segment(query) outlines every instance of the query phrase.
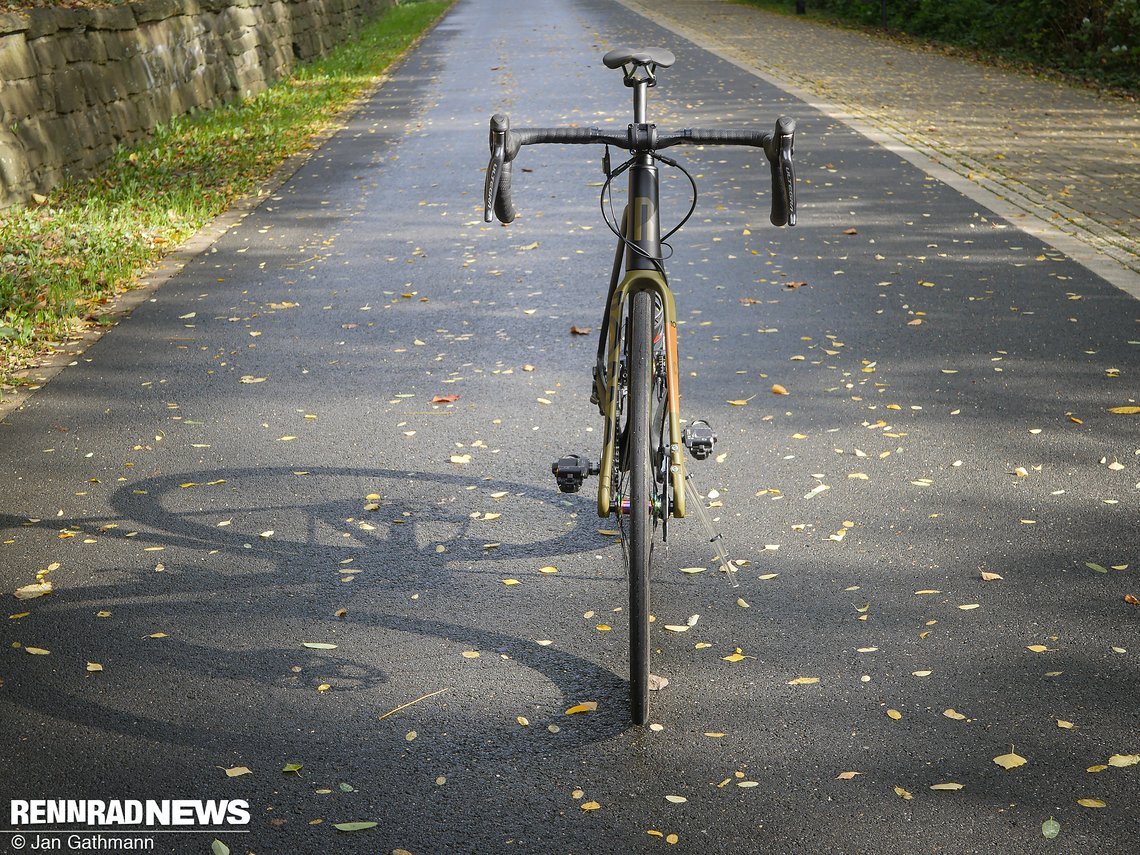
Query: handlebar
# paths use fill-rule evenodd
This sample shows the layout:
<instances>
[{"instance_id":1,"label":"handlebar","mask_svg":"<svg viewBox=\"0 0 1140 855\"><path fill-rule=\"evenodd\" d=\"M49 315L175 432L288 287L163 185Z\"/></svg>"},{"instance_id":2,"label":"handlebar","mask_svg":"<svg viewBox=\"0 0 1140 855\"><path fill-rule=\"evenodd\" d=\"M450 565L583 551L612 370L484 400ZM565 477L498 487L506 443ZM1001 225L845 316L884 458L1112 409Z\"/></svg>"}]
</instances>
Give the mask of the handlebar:
<instances>
[{"instance_id":1,"label":"handlebar","mask_svg":"<svg viewBox=\"0 0 1140 855\"><path fill-rule=\"evenodd\" d=\"M489 140L491 156L486 175L484 190L484 219L490 223L493 217L505 224L512 222L516 215L511 192L512 163L522 146L547 143L570 144L605 144L637 153L652 152L678 145L744 145L762 148L770 164L773 190L770 220L775 226L796 225L795 173L793 164L795 121L788 117L778 118L774 132L741 130L689 129L667 132L658 131L654 124L630 124L624 133L605 131L595 128L524 128L511 131L508 116L496 113L491 119Z\"/></svg>"}]
</instances>

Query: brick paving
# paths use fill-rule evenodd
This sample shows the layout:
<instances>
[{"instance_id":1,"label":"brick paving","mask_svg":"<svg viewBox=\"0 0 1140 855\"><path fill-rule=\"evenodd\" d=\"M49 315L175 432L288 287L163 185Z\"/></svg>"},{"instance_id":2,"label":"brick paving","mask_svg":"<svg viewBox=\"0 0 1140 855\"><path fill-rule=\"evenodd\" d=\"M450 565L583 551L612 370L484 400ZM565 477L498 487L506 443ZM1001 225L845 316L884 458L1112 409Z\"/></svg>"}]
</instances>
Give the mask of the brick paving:
<instances>
[{"instance_id":1,"label":"brick paving","mask_svg":"<svg viewBox=\"0 0 1140 855\"><path fill-rule=\"evenodd\" d=\"M1099 273L1119 271L1113 278L1133 293L1140 276L1140 104L1134 101L953 56L939 50L722 0L622 0L625 5L734 61L782 83L792 93L914 150L1017 208L1018 225L1059 230L1085 246Z\"/></svg>"}]
</instances>

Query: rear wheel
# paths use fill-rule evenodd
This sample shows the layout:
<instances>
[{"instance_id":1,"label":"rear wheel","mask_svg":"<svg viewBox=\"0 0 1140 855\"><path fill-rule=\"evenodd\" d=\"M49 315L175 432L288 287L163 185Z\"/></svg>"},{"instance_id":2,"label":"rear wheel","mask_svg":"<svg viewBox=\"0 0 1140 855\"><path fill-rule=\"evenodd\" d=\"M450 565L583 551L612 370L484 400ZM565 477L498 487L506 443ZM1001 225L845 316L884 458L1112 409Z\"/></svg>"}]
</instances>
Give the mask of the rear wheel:
<instances>
[{"instance_id":1,"label":"rear wheel","mask_svg":"<svg viewBox=\"0 0 1140 855\"><path fill-rule=\"evenodd\" d=\"M649 581L654 512L651 421L653 365L653 294L643 291L633 295L628 330L628 415L625 452L628 464L629 525L626 554L628 559L630 639L630 699L632 720L636 724L645 724L648 719L648 702L650 667L649 617L650 613Z\"/></svg>"}]
</instances>

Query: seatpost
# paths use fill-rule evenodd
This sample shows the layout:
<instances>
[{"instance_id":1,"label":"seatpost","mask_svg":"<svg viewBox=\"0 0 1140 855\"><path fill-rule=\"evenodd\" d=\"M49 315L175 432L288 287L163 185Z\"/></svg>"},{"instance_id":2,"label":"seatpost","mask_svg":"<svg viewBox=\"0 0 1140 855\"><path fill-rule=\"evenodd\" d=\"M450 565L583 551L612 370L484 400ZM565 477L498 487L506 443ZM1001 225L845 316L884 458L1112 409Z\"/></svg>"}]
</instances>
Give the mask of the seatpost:
<instances>
[{"instance_id":1,"label":"seatpost","mask_svg":"<svg viewBox=\"0 0 1140 855\"><path fill-rule=\"evenodd\" d=\"M634 103L634 124L641 124L646 122L646 97L649 80L645 79L637 82L633 87Z\"/></svg>"}]
</instances>

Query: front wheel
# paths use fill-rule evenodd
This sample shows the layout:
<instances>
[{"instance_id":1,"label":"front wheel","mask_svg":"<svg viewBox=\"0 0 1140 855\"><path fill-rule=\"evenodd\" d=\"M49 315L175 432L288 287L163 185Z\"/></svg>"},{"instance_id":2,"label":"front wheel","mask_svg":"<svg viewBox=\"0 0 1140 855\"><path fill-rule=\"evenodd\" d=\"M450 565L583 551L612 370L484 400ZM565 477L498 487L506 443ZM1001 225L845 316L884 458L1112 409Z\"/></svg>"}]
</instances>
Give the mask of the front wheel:
<instances>
[{"instance_id":1,"label":"front wheel","mask_svg":"<svg viewBox=\"0 0 1140 855\"><path fill-rule=\"evenodd\" d=\"M625 453L628 464L629 525L627 549L629 584L630 655L630 707L633 723L643 725L648 719L648 706L650 655L649 623L650 609L649 582L654 513L651 422L653 366L653 332L654 298L650 292L642 291L634 294L631 299L628 346L628 416Z\"/></svg>"}]
</instances>

